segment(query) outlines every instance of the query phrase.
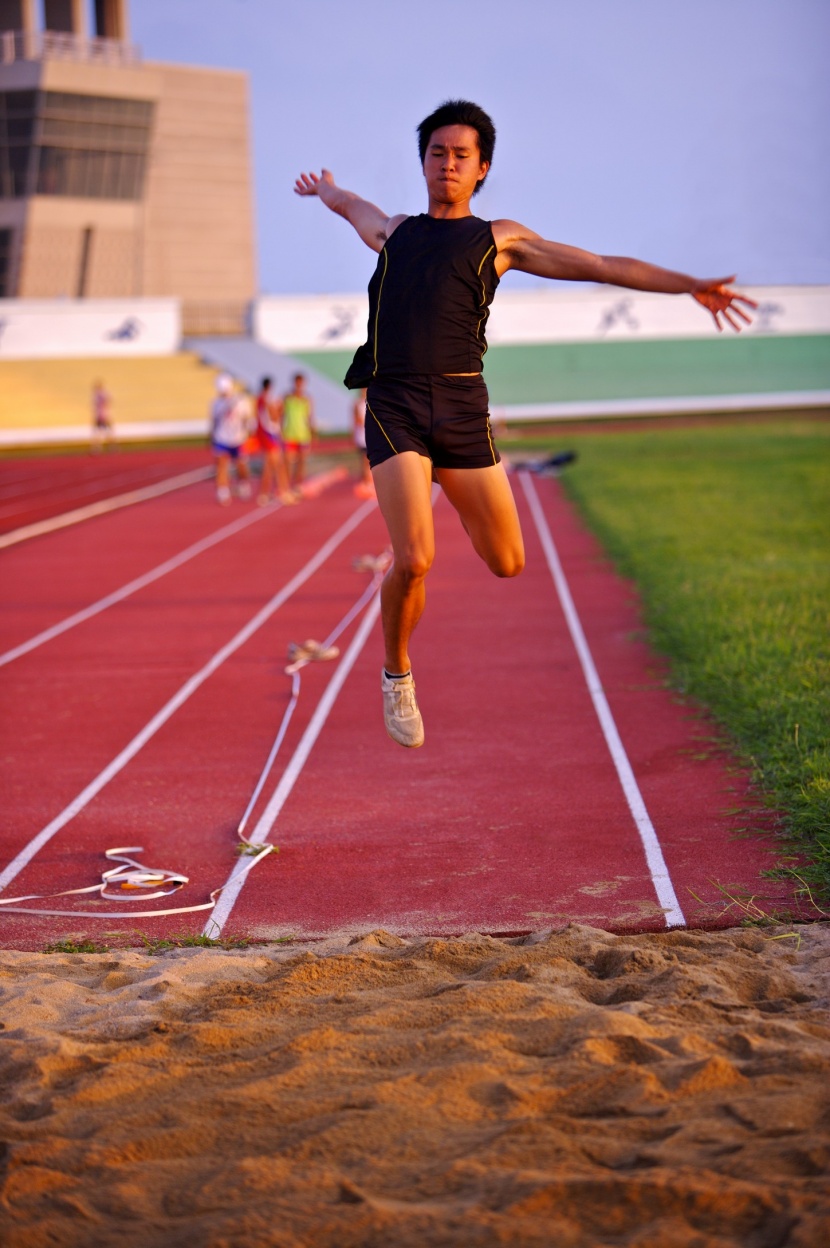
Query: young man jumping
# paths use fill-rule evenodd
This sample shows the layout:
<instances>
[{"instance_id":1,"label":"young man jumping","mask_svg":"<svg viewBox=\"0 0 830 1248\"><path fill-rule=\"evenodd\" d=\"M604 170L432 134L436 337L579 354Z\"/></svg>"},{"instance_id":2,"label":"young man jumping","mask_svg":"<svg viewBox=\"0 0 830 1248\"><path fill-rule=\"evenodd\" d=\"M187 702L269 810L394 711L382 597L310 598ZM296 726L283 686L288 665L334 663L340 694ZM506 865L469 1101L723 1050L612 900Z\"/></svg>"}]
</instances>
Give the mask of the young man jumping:
<instances>
[{"instance_id":1,"label":"young man jumping","mask_svg":"<svg viewBox=\"0 0 830 1248\"><path fill-rule=\"evenodd\" d=\"M496 576L515 577L525 565L522 535L513 495L490 430L487 391L481 374L488 311L501 276L511 268L545 278L589 281L654 292L690 295L711 313L720 331L722 318L736 331L751 319L738 304L757 305L728 288L733 277L701 280L630 258L598 255L551 241L513 220L485 221L472 215L470 201L484 184L492 161L496 130L487 113L469 101L451 99L418 126L420 157L428 195L427 214L390 216L366 200L337 186L330 171L301 174L294 187L298 195L319 197L328 208L345 218L380 259L369 285L368 338L356 354L345 381L350 388L367 387L367 448L379 505L390 535L394 559L381 589L385 654L382 686L386 732L399 744L415 748L424 742L423 721L416 702L408 645L425 603L425 579L435 556L431 488L433 474L458 514L475 550Z\"/></svg>"}]
</instances>

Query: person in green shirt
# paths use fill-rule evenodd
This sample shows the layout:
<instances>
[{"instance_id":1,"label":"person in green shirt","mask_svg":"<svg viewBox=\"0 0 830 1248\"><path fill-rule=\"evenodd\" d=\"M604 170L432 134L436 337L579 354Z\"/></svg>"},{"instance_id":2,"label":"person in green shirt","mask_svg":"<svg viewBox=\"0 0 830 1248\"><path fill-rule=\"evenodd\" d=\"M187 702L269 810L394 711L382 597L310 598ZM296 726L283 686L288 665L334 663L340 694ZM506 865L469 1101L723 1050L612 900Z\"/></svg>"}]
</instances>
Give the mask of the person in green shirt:
<instances>
[{"instance_id":1,"label":"person in green shirt","mask_svg":"<svg viewBox=\"0 0 830 1248\"><path fill-rule=\"evenodd\" d=\"M281 431L290 487L297 493L304 478L308 451L316 434L314 419L313 403L305 388L306 383L305 374L298 373L293 376L293 389L283 398Z\"/></svg>"}]
</instances>

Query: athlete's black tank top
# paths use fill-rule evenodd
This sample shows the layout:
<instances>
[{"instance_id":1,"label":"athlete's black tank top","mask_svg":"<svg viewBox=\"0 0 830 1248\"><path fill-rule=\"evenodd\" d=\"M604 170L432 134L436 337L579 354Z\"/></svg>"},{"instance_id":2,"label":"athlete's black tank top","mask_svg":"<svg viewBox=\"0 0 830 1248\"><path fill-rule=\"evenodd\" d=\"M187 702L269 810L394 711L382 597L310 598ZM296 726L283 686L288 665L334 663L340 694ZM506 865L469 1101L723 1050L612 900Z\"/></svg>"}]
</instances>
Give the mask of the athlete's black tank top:
<instances>
[{"instance_id":1,"label":"athlete's black tank top","mask_svg":"<svg viewBox=\"0 0 830 1248\"><path fill-rule=\"evenodd\" d=\"M406 218L394 231L380 253L377 268L369 284L368 340L358 349L344 381L349 388L366 387L374 377L480 372L486 345L485 328L489 310L499 279L495 267L496 247L490 223L473 216L443 220L423 214Z\"/></svg>"}]
</instances>

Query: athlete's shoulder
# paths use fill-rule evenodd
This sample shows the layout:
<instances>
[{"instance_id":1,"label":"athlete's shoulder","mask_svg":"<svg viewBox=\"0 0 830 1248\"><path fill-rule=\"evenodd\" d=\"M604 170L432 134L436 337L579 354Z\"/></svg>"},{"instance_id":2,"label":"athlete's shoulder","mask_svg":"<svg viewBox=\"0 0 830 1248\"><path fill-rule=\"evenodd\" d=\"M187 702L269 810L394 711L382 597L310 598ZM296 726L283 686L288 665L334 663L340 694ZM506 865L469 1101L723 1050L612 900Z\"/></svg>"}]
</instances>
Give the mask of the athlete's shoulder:
<instances>
[{"instance_id":1,"label":"athlete's shoulder","mask_svg":"<svg viewBox=\"0 0 830 1248\"><path fill-rule=\"evenodd\" d=\"M385 231L385 241L388 241L396 230L405 222L410 219L409 214L396 214L388 219Z\"/></svg>"},{"instance_id":2,"label":"athlete's shoulder","mask_svg":"<svg viewBox=\"0 0 830 1248\"><path fill-rule=\"evenodd\" d=\"M506 250L518 241L537 239L542 237L521 223L511 219L498 219L490 222L491 227L498 251Z\"/></svg>"}]
</instances>

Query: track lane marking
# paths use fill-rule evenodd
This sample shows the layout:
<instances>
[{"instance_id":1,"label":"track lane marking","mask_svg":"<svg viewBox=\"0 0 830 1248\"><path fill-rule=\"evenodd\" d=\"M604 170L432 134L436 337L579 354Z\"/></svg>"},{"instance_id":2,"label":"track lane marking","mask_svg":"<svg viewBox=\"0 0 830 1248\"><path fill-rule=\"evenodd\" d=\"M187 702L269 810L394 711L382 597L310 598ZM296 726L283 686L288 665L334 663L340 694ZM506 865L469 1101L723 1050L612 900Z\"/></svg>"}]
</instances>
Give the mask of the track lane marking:
<instances>
[{"instance_id":1,"label":"track lane marking","mask_svg":"<svg viewBox=\"0 0 830 1248\"><path fill-rule=\"evenodd\" d=\"M0 654L0 667L7 665L79 624L84 622L142 589L227 538L232 536L283 507L278 501L270 507L261 509L237 520L189 546L183 551L89 606L84 608L6 652ZM305 485L319 485L323 487L330 483L331 471L316 474L309 478Z\"/></svg>"},{"instance_id":2,"label":"track lane marking","mask_svg":"<svg viewBox=\"0 0 830 1248\"><path fill-rule=\"evenodd\" d=\"M325 724L344 683L367 641L380 611L380 590L370 603L350 645L328 684L295 751L249 839L254 844L268 844L268 838L284 805L293 789L312 750ZM223 929L246 880L244 864L238 859L222 889L217 904L204 928L204 935L217 936Z\"/></svg>"},{"instance_id":3,"label":"track lane marking","mask_svg":"<svg viewBox=\"0 0 830 1248\"><path fill-rule=\"evenodd\" d=\"M20 873L45 844L91 802L104 787L126 766L173 715L225 661L252 637L283 604L313 575L343 541L376 507L375 500L369 500L358 508L289 582L224 646L193 676L189 679L118 755L65 808L24 847L0 874L0 893Z\"/></svg>"},{"instance_id":4,"label":"track lane marking","mask_svg":"<svg viewBox=\"0 0 830 1248\"><path fill-rule=\"evenodd\" d=\"M20 489L4 488L0 484L0 521L20 510L22 503L36 506L41 503L59 498L65 505L67 510L83 506L84 496L89 502L101 501L102 491L109 491L106 497L116 497L127 490L149 487L169 478L170 469L176 466L169 463L157 465L159 472L152 472L153 465L143 467L139 461L130 466L122 457L121 470L106 476L96 475L85 476L77 475L67 476L61 481L56 481L53 473L42 473L34 484L30 478L28 485L18 476L14 481L20 485ZM205 466L205 456L203 452L200 468ZM93 468L95 460L91 458L88 463ZM97 495L95 499L89 498L93 494Z\"/></svg>"},{"instance_id":5,"label":"track lane marking","mask_svg":"<svg viewBox=\"0 0 830 1248\"><path fill-rule=\"evenodd\" d=\"M520 471L519 477L557 592L574 646L577 652L588 689L629 808L639 835L652 881L667 927L686 926L686 920L677 898L656 832L649 815L617 728L564 574L555 544L533 483L528 473Z\"/></svg>"},{"instance_id":6,"label":"track lane marking","mask_svg":"<svg viewBox=\"0 0 830 1248\"><path fill-rule=\"evenodd\" d=\"M88 519L168 493L211 478L214 474L213 466L206 466L156 483L152 485L111 497L33 524L20 527L0 536L0 549L76 524Z\"/></svg>"},{"instance_id":7,"label":"track lane marking","mask_svg":"<svg viewBox=\"0 0 830 1248\"><path fill-rule=\"evenodd\" d=\"M275 790L249 838L252 843L268 843L267 839L305 764L325 724L345 681L366 643L381 609L380 588L368 606L363 619L349 647L326 688ZM238 861L220 892L219 901L203 931L208 936L221 932L241 891L246 878L242 864ZM431 491L431 505L434 511L443 495L439 484L433 483Z\"/></svg>"},{"instance_id":8,"label":"track lane marking","mask_svg":"<svg viewBox=\"0 0 830 1248\"><path fill-rule=\"evenodd\" d=\"M27 641L0 655L0 667L6 665L100 613L149 585L215 545L263 519L282 505L277 504L271 508L259 510L223 527L192 545L111 593L35 635Z\"/></svg>"}]
</instances>

